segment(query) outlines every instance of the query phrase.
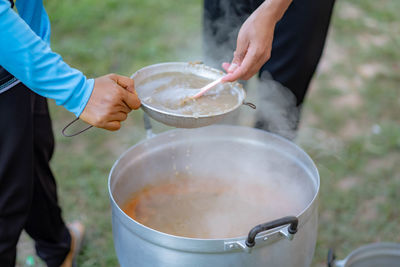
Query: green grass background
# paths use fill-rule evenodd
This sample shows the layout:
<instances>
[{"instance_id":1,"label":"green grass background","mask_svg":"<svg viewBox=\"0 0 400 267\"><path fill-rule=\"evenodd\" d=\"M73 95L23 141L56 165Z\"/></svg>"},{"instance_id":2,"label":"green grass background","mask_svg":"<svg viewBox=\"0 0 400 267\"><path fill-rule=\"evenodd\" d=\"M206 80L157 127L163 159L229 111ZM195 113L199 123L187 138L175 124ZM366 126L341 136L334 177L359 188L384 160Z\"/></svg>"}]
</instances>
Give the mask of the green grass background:
<instances>
[{"instance_id":1,"label":"green grass background","mask_svg":"<svg viewBox=\"0 0 400 267\"><path fill-rule=\"evenodd\" d=\"M336 5L326 49L303 110L303 117L297 142L309 153L318 166L321 177L319 234L313 266L324 266L327 249L334 246L340 259L362 244L379 241L400 242L400 31L398 13L400 1L391 0L357 0L349 1L339 0ZM201 59L201 26L202 0L147 1L133 0L66 0L62 1L46 0L45 5L52 21L52 47L69 63L92 78L112 72L129 75L143 66L166 61L193 60ZM141 111L132 112L120 131L112 133L97 129L93 129L75 138L63 138L60 133L63 126L73 118L71 114L50 101L52 118L57 144L52 166L57 178L59 194L64 216L67 221L81 219L87 227L86 241L79 259L79 266L118 266L112 240L110 207L107 190L107 177L113 163L122 152L145 137L141 117ZM19 250L18 264L22 265L30 250ZM166 129L156 124L156 130L161 131ZM35 265L43 266L38 259Z\"/></svg>"}]
</instances>

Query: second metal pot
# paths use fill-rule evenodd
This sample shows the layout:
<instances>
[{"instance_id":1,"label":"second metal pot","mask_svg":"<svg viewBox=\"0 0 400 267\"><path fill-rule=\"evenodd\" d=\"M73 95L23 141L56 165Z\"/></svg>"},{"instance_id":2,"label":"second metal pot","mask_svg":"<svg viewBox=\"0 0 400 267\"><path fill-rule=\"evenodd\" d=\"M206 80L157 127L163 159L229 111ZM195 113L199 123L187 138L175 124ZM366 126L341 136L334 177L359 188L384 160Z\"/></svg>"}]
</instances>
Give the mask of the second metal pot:
<instances>
[{"instance_id":1,"label":"second metal pot","mask_svg":"<svg viewBox=\"0 0 400 267\"><path fill-rule=\"evenodd\" d=\"M365 245L355 250L351 253L343 260L336 260L332 250L331 249L328 255L328 267L396 267L400 266L400 244L396 243L375 243L371 244Z\"/></svg>"}]
</instances>

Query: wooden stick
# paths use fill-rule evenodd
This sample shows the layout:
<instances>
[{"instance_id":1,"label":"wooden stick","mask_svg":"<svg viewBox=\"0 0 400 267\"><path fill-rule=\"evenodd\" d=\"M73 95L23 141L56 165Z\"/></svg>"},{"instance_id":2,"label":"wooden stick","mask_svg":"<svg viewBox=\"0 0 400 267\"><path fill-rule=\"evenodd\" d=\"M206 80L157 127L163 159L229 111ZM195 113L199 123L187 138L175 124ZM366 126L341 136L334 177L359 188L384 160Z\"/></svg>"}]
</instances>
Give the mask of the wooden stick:
<instances>
[{"instance_id":1,"label":"wooden stick","mask_svg":"<svg viewBox=\"0 0 400 267\"><path fill-rule=\"evenodd\" d=\"M200 89L201 90L190 98L195 99L196 99L200 97L205 93L220 83L221 83L223 77L220 78L212 82Z\"/></svg>"}]
</instances>

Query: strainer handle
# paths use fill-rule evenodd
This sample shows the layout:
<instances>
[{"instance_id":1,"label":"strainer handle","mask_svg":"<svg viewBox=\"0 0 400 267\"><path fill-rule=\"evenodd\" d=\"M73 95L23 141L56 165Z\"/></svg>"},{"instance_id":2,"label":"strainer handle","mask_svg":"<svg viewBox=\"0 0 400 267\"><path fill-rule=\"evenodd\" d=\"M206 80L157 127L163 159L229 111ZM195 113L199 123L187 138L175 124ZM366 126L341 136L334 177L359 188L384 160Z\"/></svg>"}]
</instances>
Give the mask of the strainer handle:
<instances>
[{"instance_id":1,"label":"strainer handle","mask_svg":"<svg viewBox=\"0 0 400 267\"><path fill-rule=\"evenodd\" d=\"M256 105L250 102L246 102L244 100L242 104L248 106L253 109L256 109Z\"/></svg>"},{"instance_id":2,"label":"strainer handle","mask_svg":"<svg viewBox=\"0 0 400 267\"><path fill-rule=\"evenodd\" d=\"M80 134L93 127L94 126L90 125L83 129L71 134L67 134L66 131L70 126L79 120L79 118L77 118L75 119L66 125L62 130L62 135L65 137L73 137Z\"/></svg>"}]
</instances>

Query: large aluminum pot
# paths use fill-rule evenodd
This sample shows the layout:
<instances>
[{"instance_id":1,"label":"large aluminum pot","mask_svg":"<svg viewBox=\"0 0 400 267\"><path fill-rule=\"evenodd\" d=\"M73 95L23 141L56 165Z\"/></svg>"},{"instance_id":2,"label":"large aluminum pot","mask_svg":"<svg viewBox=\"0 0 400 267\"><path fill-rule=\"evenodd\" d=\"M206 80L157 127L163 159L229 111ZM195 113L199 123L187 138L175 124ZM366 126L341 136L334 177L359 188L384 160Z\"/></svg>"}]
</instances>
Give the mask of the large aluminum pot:
<instances>
[{"instance_id":1,"label":"large aluminum pot","mask_svg":"<svg viewBox=\"0 0 400 267\"><path fill-rule=\"evenodd\" d=\"M294 144L284 138L256 129L237 126L218 125L194 129L180 129L169 131L137 144L124 153L115 163L109 175L109 188L112 210L112 219L114 243L119 261L122 267L132 266L149 267L160 266L164 267L211 266L258 266L301 267L310 266L314 252L317 235L317 206L320 182L318 172L314 164L307 154ZM294 216L257 226L246 236L222 239L209 239L187 238L166 234L147 227L128 217L120 208L133 192L137 191L160 178L160 174L184 170L189 165L193 173L199 172L212 175L234 175L247 180L262 178L272 165L275 172L279 173L286 168L296 168L296 176L292 179L303 179L309 186L300 192L309 195L309 200L300 214L289 214Z\"/></svg>"}]
</instances>

